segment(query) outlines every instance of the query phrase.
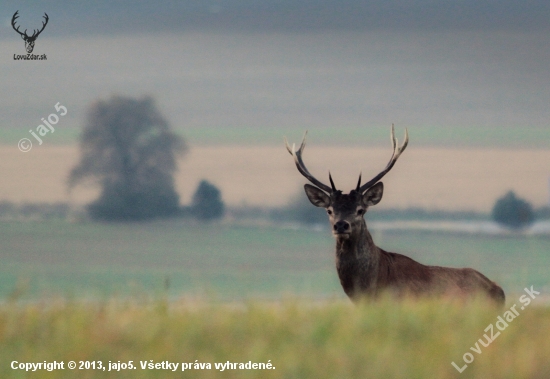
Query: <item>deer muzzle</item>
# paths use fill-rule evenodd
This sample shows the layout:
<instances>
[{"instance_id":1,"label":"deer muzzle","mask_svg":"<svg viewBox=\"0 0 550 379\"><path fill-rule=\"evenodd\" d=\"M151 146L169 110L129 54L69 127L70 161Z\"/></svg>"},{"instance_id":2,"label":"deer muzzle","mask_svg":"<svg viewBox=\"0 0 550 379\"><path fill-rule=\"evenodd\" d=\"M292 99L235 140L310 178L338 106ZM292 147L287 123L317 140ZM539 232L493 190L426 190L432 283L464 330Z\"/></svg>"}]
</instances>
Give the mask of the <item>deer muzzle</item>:
<instances>
[{"instance_id":1,"label":"deer muzzle","mask_svg":"<svg viewBox=\"0 0 550 379\"><path fill-rule=\"evenodd\" d=\"M333 225L333 234L336 236L348 236L351 232L351 227L350 223L344 220L340 220Z\"/></svg>"}]
</instances>

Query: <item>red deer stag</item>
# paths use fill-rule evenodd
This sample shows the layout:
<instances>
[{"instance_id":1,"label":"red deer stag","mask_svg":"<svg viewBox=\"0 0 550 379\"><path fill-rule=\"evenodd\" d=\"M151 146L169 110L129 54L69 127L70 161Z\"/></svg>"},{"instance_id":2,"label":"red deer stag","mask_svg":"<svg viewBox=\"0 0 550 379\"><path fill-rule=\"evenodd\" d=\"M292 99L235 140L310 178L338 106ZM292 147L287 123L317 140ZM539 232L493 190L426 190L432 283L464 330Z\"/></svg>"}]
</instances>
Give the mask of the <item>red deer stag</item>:
<instances>
[{"instance_id":1,"label":"red deer stag","mask_svg":"<svg viewBox=\"0 0 550 379\"><path fill-rule=\"evenodd\" d=\"M383 291L387 290L398 295L411 295L415 296L438 295L465 296L483 292L500 305L504 305L505 297L503 289L473 268L452 268L424 265L404 255L385 251L375 245L367 227L364 216L369 206L373 206L380 202L383 194L383 183L378 181L390 171L408 144L408 135L406 130L404 144L400 148L394 135L394 128L392 124L391 137L393 145L393 154L385 169L365 184L361 185L361 174L355 189L346 194L336 188L329 171L330 187L315 178L307 169L302 158L307 132L298 150L290 146L285 138L286 148L293 157L299 172L315 186L306 183L304 187L309 201L315 206L325 208L328 213L333 235L336 240L336 267L342 287L349 298L356 303L362 296L375 297Z\"/></svg>"}]
</instances>

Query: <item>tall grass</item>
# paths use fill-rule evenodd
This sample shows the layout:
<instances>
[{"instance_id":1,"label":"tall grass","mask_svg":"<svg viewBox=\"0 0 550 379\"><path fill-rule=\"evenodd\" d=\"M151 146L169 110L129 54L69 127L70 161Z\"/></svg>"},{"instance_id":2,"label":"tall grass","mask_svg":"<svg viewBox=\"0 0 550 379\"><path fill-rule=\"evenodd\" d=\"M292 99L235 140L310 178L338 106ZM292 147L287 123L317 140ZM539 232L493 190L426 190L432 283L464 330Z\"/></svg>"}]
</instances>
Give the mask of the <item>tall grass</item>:
<instances>
[{"instance_id":1,"label":"tall grass","mask_svg":"<svg viewBox=\"0 0 550 379\"><path fill-rule=\"evenodd\" d=\"M345 300L317 302L292 299L275 302L220 303L188 300L183 301L111 299L99 302L58 301L25 303L9 302L0 306L0 378L177 378L409 378L550 378L550 309L533 305L526 307L488 347L481 347L481 355L470 350L483 335L485 327L495 323L505 310L496 310L479 301L464 303L445 301L398 301L387 299L354 306ZM68 361L100 361L107 366L110 361L133 362L137 369L112 372L97 370L70 370L66 368ZM13 360L20 362L64 361L66 370L26 372L9 368ZM270 363L276 368L269 370L215 369L215 363L240 362ZM140 361L167 362L180 363L177 371L140 369ZM212 364L212 369L182 371L181 362ZM475 359L461 374L450 364L464 365L463 354L471 352Z\"/></svg>"}]
</instances>

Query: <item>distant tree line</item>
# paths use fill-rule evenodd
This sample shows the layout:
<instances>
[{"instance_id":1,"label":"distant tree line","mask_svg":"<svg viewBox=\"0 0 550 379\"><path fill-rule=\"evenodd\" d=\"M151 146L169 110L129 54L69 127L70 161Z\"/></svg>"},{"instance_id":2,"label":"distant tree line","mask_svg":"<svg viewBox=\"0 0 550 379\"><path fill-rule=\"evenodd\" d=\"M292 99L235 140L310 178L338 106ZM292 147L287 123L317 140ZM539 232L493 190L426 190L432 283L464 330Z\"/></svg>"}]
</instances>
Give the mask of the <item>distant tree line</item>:
<instances>
[{"instance_id":1,"label":"distant tree line","mask_svg":"<svg viewBox=\"0 0 550 379\"><path fill-rule=\"evenodd\" d=\"M92 219L106 221L135 221L171 217L192 217L203 222L209 222L223 217L226 211L220 190L213 184L205 180L200 181L189 206L181 206L175 189L174 176L177 166L177 158L187 152L187 146L183 138L172 131L168 123L160 113L151 97L134 98L114 96L109 99L96 101L89 109L80 142L81 154L80 162L71 171L68 182L69 189L88 180L102 187L98 199L87 205L86 210ZM527 228L537 218L550 218L550 206L535 211L529 203L511 191L496 201L491 214L492 219L506 228L517 230ZM270 210L251 208L249 214L255 213L255 217L266 217L274 221L290 221L305 224L325 224L327 220L326 212L311 205L301 190L299 195L293 198L287 206ZM369 210L368 217L372 220L411 219L422 220L445 219L465 219L474 220L487 219L487 215L474 212L427 211L419 208L401 210ZM69 205L57 204L50 205L38 204L28 204L19 206L3 201L0 205L0 218L12 213L28 218L39 214L45 217L68 217ZM245 216L247 210L234 210L233 215Z\"/></svg>"},{"instance_id":2,"label":"distant tree line","mask_svg":"<svg viewBox=\"0 0 550 379\"><path fill-rule=\"evenodd\" d=\"M527 228L537 219L550 219L550 205L535 209L525 200L519 198L511 191L497 200L490 214L472 211L460 211L428 210L420 208L390 209L369 209L366 216L371 221L420 220L460 220L475 221L492 220L506 228L513 230L519 230ZM268 210L263 210L256 207L251 207L247 210L239 209L231 211L242 217L268 218L277 222L295 222L306 225L324 224L328 222L325 210L311 206L304 193L300 192L291 200L287 206Z\"/></svg>"},{"instance_id":3,"label":"distant tree line","mask_svg":"<svg viewBox=\"0 0 550 379\"><path fill-rule=\"evenodd\" d=\"M215 206L202 206L204 195L200 195L199 187L205 188L204 184L198 184L190 206L181 206L177 217L187 217L205 221L216 220L215 214L228 214L231 219L257 221L265 220L270 222L279 223L293 222L305 225L324 225L328 223L326 214L323 209L312 207L307 199L303 203L297 196L287 206L267 208L269 207L240 205L236 207L228 208L221 199L221 192L213 197ZM61 202L55 203L16 203L8 201L0 201L0 219L35 219L39 220L62 219L71 219L75 220L84 218L86 214L81 206ZM367 213L368 221L423 220L427 221L438 220L446 220L487 221L492 219L492 214L467 211L457 211L427 210L419 208L391 209L378 209L374 208ZM550 206L545 206L533 210L535 220L550 220ZM202 210L206 211L204 215L200 214Z\"/></svg>"},{"instance_id":4,"label":"distant tree line","mask_svg":"<svg viewBox=\"0 0 550 379\"><path fill-rule=\"evenodd\" d=\"M67 219L72 211L68 203L59 202L53 203L23 203L19 204L8 201L0 201L0 218L5 219Z\"/></svg>"}]
</instances>

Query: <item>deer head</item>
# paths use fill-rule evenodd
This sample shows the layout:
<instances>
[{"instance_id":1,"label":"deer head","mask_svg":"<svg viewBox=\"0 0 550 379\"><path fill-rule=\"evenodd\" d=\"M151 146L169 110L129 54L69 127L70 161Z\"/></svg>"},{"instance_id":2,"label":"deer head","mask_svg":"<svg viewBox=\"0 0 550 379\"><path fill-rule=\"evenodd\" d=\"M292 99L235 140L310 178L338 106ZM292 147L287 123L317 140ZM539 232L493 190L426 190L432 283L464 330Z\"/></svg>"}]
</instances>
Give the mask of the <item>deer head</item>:
<instances>
[{"instance_id":1,"label":"deer head","mask_svg":"<svg viewBox=\"0 0 550 379\"><path fill-rule=\"evenodd\" d=\"M298 171L314 185L305 184L304 188L309 201L315 206L325 208L329 216L333 235L338 238L346 239L361 232L361 227L364 223L364 216L369 206L375 205L382 199L383 191L383 183L378 181L391 170L397 160L408 144L408 134L406 129L403 146L398 147L398 142L394 134L394 126L392 123L391 138L393 146L393 153L386 168L366 183L361 186L361 174L355 189L346 194L336 188L329 171L330 187L317 179L309 172L304 163L302 157L307 134L306 132L300 147L297 152L294 143L291 148L285 138L286 148L294 158Z\"/></svg>"},{"instance_id":2,"label":"deer head","mask_svg":"<svg viewBox=\"0 0 550 379\"><path fill-rule=\"evenodd\" d=\"M362 186L360 174L356 188L345 194L336 188L329 172L330 187L312 176L304 164L302 157L306 134L297 152L294 144L291 148L285 138L286 148L293 157L299 172L314 185L305 184L305 191L312 205L326 209L332 226L332 232L336 239L336 267L342 288L352 301L357 302L364 296L377 296L384 291L388 291L399 296L423 296L444 295L453 297L473 295L484 293L502 307L505 301L505 295L502 288L477 271L470 268L453 268L425 265L401 254L388 252L376 246L367 228L364 216L369 206L375 205L381 200L383 193L383 185L380 180L393 166L408 144L408 134L406 130L403 144L400 148L394 135L394 128L392 124L391 137L393 145L393 154L385 169Z\"/></svg>"},{"instance_id":3,"label":"deer head","mask_svg":"<svg viewBox=\"0 0 550 379\"><path fill-rule=\"evenodd\" d=\"M17 18L19 17L17 10L12 18L11 24L14 30L21 35L21 37L25 42L25 48L28 53L32 53L33 49L34 49L35 41L40 34L44 29L48 22L49 18L47 14L45 13L42 28L39 30L34 29L31 36L27 35L27 28L23 33L19 31L19 27L16 27L15 23Z\"/></svg>"}]
</instances>

